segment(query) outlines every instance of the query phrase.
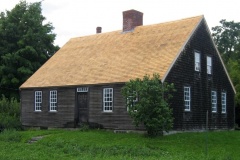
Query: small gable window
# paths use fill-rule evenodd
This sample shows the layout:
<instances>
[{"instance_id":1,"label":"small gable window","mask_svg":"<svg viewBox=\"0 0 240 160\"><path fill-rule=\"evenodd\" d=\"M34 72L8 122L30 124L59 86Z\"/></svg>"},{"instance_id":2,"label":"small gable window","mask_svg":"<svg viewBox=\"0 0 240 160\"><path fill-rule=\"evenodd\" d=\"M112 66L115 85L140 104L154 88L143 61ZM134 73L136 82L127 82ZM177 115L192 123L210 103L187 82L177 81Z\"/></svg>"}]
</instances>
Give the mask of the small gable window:
<instances>
[{"instance_id":1,"label":"small gable window","mask_svg":"<svg viewBox=\"0 0 240 160\"><path fill-rule=\"evenodd\" d=\"M222 92L221 98L223 99L221 99L222 105L222 113L226 113L226 92Z\"/></svg>"},{"instance_id":2,"label":"small gable window","mask_svg":"<svg viewBox=\"0 0 240 160\"><path fill-rule=\"evenodd\" d=\"M52 90L51 92L50 90L50 111L57 111L57 91L56 90Z\"/></svg>"},{"instance_id":3,"label":"small gable window","mask_svg":"<svg viewBox=\"0 0 240 160\"><path fill-rule=\"evenodd\" d=\"M217 92L215 91L211 91L211 95L212 107L212 112L216 113L217 111Z\"/></svg>"},{"instance_id":4,"label":"small gable window","mask_svg":"<svg viewBox=\"0 0 240 160\"><path fill-rule=\"evenodd\" d=\"M42 99L42 91L35 91L35 111L41 111Z\"/></svg>"},{"instance_id":5,"label":"small gable window","mask_svg":"<svg viewBox=\"0 0 240 160\"><path fill-rule=\"evenodd\" d=\"M103 111L106 112L112 112L113 110L113 88L104 88L103 91Z\"/></svg>"},{"instance_id":6,"label":"small gable window","mask_svg":"<svg viewBox=\"0 0 240 160\"><path fill-rule=\"evenodd\" d=\"M198 71L199 73L200 69L200 53L195 51L195 71Z\"/></svg>"},{"instance_id":7,"label":"small gable window","mask_svg":"<svg viewBox=\"0 0 240 160\"><path fill-rule=\"evenodd\" d=\"M212 57L207 56L207 74L212 74Z\"/></svg>"},{"instance_id":8,"label":"small gable window","mask_svg":"<svg viewBox=\"0 0 240 160\"><path fill-rule=\"evenodd\" d=\"M183 110L187 111L190 111L191 109L191 98L190 87L184 87L184 103L185 109Z\"/></svg>"}]
</instances>

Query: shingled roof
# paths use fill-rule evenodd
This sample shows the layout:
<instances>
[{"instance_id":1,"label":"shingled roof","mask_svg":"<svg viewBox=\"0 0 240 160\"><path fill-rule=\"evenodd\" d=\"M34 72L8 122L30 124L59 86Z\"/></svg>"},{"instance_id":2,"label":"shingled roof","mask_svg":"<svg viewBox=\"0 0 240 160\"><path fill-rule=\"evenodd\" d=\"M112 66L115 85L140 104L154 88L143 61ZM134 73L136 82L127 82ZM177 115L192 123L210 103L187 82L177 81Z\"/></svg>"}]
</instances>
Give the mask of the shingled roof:
<instances>
[{"instance_id":1,"label":"shingled roof","mask_svg":"<svg viewBox=\"0 0 240 160\"><path fill-rule=\"evenodd\" d=\"M124 82L131 80L129 79L141 78L146 74L151 75L154 73L159 73L161 78L164 79L172 65L197 27L204 18L203 16L197 16L195 17L189 18L163 23L153 25L139 26L130 32L122 32L121 30L107 33L103 33L84 37L72 38L23 84L20 88L60 86L80 85L101 84Z\"/></svg>"}]
</instances>

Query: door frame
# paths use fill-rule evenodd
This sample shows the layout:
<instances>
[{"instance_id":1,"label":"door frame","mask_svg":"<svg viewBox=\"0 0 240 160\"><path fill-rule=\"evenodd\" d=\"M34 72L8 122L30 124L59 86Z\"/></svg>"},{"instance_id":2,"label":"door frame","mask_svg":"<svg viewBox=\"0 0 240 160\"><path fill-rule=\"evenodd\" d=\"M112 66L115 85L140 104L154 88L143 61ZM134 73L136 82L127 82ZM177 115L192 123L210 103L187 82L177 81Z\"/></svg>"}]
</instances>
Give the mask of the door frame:
<instances>
[{"instance_id":1,"label":"door frame","mask_svg":"<svg viewBox=\"0 0 240 160\"><path fill-rule=\"evenodd\" d=\"M78 97L78 94L81 93L86 93L87 95L87 108L89 113L89 96L88 91L89 93L89 87L77 87L76 89L75 104L75 115L74 113L75 117L74 115L75 127L76 127L80 121L79 120L80 116L79 118L80 115L79 114ZM89 114L88 115L89 117Z\"/></svg>"}]
</instances>

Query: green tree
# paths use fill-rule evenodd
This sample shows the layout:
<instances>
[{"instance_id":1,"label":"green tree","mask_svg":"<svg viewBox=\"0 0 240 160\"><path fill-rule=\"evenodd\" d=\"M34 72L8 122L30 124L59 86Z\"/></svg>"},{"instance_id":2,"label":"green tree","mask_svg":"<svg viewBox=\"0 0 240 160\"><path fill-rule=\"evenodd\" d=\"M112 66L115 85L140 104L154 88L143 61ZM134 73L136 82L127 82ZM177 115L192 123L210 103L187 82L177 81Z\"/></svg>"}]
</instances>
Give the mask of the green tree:
<instances>
[{"instance_id":1,"label":"green tree","mask_svg":"<svg viewBox=\"0 0 240 160\"><path fill-rule=\"evenodd\" d=\"M225 64L232 81L236 90L235 101L236 107L236 112L239 111L240 103L240 23L237 23L233 21L226 21L225 19L220 21L221 26L217 26L212 28L212 35L215 42L223 60ZM240 126L240 113L236 113L236 123L237 121Z\"/></svg>"},{"instance_id":2,"label":"green tree","mask_svg":"<svg viewBox=\"0 0 240 160\"><path fill-rule=\"evenodd\" d=\"M233 21L227 21L224 19L220 21L221 26L216 26L212 28L212 35L214 40L221 55L223 59L225 64L228 64L229 60L232 59L239 59L240 57L240 23L237 23Z\"/></svg>"},{"instance_id":3,"label":"green tree","mask_svg":"<svg viewBox=\"0 0 240 160\"><path fill-rule=\"evenodd\" d=\"M168 101L172 97L169 93L175 90L173 84L162 83L158 74L153 74L152 77L145 75L142 80L138 78L134 80L131 80L125 84L125 85L122 89L122 94L126 100L128 111L134 122L137 127L140 124L144 124L149 135L151 136L155 136L164 132L162 131L169 131L172 127L173 123L172 110L169 105Z\"/></svg>"},{"instance_id":4,"label":"green tree","mask_svg":"<svg viewBox=\"0 0 240 160\"><path fill-rule=\"evenodd\" d=\"M59 48L58 46L54 46L53 42L54 42L56 35L51 31L54 29L51 23L45 23L45 17L42 15L41 2L31 3L29 4L25 1L20 1L11 11L1 12L0 17L0 78L0 95L3 94L7 97L18 97L18 89L21 84L25 81L43 64L48 60L50 56L54 54Z\"/></svg>"},{"instance_id":5,"label":"green tree","mask_svg":"<svg viewBox=\"0 0 240 160\"><path fill-rule=\"evenodd\" d=\"M236 92L235 98L235 102L239 107L240 103L240 59L232 60L230 59L228 63L228 68L230 76L235 88L237 93Z\"/></svg>"}]
</instances>

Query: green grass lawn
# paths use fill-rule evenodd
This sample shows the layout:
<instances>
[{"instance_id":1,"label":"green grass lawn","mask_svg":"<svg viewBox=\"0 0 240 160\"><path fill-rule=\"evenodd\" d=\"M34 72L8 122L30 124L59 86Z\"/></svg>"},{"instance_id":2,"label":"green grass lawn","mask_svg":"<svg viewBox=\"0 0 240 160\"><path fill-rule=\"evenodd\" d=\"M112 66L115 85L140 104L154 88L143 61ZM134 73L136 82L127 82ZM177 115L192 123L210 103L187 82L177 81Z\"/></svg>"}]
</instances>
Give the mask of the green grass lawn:
<instances>
[{"instance_id":1,"label":"green grass lawn","mask_svg":"<svg viewBox=\"0 0 240 160\"><path fill-rule=\"evenodd\" d=\"M110 159L114 160L118 159L122 160L129 159L134 159L139 160L143 159L180 160L184 160L189 159L194 160L198 159L202 160L206 159L213 160L236 160L240 159L240 131L231 131L192 133L180 133L161 137L149 138L141 134L127 133L129 134L118 133L116 134L110 131L96 130L85 131L85 132L78 130L58 130L47 130L15 131L7 131L0 134L0 159L9 160L15 160L13 159L24 160L55 159L60 160L69 159L73 160L88 159ZM42 139L34 143L27 143L31 138L37 136L43 136Z\"/></svg>"}]
</instances>

